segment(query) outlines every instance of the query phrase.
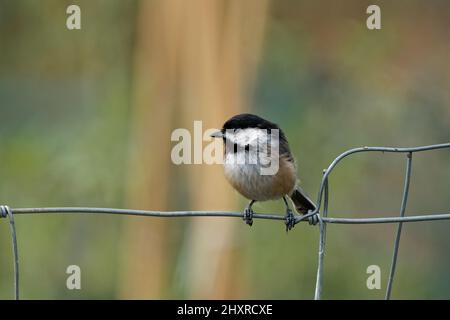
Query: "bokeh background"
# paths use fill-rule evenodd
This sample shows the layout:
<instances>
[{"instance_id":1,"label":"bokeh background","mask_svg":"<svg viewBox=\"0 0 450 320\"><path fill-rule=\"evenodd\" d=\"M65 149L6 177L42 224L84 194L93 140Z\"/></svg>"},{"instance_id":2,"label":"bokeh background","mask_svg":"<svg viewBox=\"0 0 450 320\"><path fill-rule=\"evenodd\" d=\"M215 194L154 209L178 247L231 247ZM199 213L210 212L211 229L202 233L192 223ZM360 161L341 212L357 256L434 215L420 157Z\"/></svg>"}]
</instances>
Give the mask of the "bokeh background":
<instances>
[{"instance_id":1,"label":"bokeh background","mask_svg":"<svg viewBox=\"0 0 450 320\"><path fill-rule=\"evenodd\" d=\"M226 0L70 1L0 0L0 203L13 207L56 206L92 206L165 210L241 210L246 203L224 180L221 166L197 165L176 166L170 161L171 131L181 127L192 130L193 120L202 120L205 128L220 127L226 118L240 112L254 112L282 125L297 159L304 188L315 198L324 168L340 153L355 146L412 146L450 142L450 2L443 0L374 1ZM163 219L80 214L16 216L21 267L21 296L30 299L95 299L200 298L313 299L317 262L318 228L302 224L286 235L283 223L257 220L251 229L238 219L196 218ZM329 225L325 264L324 299L378 299L384 296L396 225ZM330 179L330 215L345 217L366 217L398 215L405 165L403 156L386 154L357 155L341 164ZM444 221L404 225L392 298L450 298L449 222ZM450 151L438 151L414 156L411 192L406 214L445 213L450 209ZM0 299L12 299L12 260L7 219L0 221ZM82 269L82 290L67 290L65 268L74 263ZM366 29L366 9L371 3L381 6L382 30ZM366 267L379 264L382 272L382 290L366 289ZM66 30L67 5L78 4L81 8L82 30ZM257 212L284 212L282 203L273 202L255 205Z\"/></svg>"}]
</instances>

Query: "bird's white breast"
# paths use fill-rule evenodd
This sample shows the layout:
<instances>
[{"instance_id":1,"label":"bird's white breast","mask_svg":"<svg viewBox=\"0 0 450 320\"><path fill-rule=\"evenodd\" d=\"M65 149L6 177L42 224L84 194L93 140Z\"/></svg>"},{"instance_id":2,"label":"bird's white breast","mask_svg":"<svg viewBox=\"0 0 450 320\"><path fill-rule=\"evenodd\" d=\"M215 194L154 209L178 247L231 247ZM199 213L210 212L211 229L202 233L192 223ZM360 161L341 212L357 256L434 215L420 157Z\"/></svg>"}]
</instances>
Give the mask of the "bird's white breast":
<instances>
[{"instance_id":1,"label":"bird's white breast","mask_svg":"<svg viewBox=\"0 0 450 320\"><path fill-rule=\"evenodd\" d=\"M224 165L225 175L227 179L233 186L238 191L248 199L262 201L274 199L278 199L292 191L295 185L296 175L294 165L285 161L280 162L280 167L274 174L262 174L263 170L263 166L267 167L267 164L275 161L279 162L279 155L274 148L268 153L268 149L266 144L260 142L267 142L267 132L259 129L245 129L243 130L238 130L231 135L227 134L227 138L238 145L238 149L236 153L229 148L225 154ZM246 145L250 147L247 150L243 147Z\"/></svg>"}]
</instances>

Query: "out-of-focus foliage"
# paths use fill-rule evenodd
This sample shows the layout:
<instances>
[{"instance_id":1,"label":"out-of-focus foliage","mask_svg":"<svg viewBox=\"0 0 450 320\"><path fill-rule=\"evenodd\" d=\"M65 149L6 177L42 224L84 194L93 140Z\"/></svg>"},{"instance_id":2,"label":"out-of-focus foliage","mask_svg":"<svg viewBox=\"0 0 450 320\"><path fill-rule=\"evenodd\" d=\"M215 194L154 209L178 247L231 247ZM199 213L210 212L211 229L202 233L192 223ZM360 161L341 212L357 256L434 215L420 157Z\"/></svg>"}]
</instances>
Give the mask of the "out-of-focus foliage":
<instances>
[{"instance_id":1,"label":"out-of-focus foliage","mask_svg":"<svg viewBox=\"0 0 450 320\"><path fill-rule=\"evenodd\" d=\"M0 169L1 182L0 187L1 201L12 207L74 205L121 207L123 193L123 172L127 151L127 121L130 84L130 67L132 55L135 10L133 2L111 1L90 1L78 2L82 8L82 31L70 31L66 29L66 11L69 1L0 1L0 113L3 124L0 129L1 164ZM21 286L23 298L114 298L115 294L120 227L120 217L79 216L62 216L16 217L21 268ZM0 279L0 295L6 299L11 291L11 262L8 225L1 220L0 231L2 253ZM80 292L66 290L66 266L77 263L82 269L85 288Z\"/></svg>"},{"instance_id":2,"label":"out-of-focus foliage","mask_svg":"<svg viewBox=\"0 0 450 320\"><path fill-rule=\"evenodd\" d=\"M450 43L447 38L450 27L450 4L446 1L380 1L383 29L370 32L365 25L367 1L310 1L283 0L272 2L267 13L265 36L254 91L248 93L253 99L247 111L257 113L282 125L297 159L303 186L315 198L323 170L334 157L348 148L365 145L410 146L450 142ZM0 203L15 207L40 206L89 206L124 207L124 183L129 150L130 110L132 102L136 23L140 2L112 0L76 1L82 9L82 31L68 31L65 26L67 1L0 0ZM24 298L121 298L119 291L122 244L120 240L124 221L133 217L67 215L16 217L21 268L21 289ZM236 249L245 259L246 270L241 270L248 282L247 293L236 298L313 298L318 242L318 229L302 223L286 236L281 224L258 220L250 230L243 222L236 227ZM328 227L324 290L324 298L382 298L386 284L395 229L394 225L353 226L333 225ZM398 215L403 182L404 158L397 155L372 154L355 156L342 164L330 179L330 214L336 216ZM413 223L404 226L393 298L450 298L449 222ZM448 193L450 186L450 151L438 151L415 156L408 214L449 212L450 204ZM182 250L186 220L180 219L174 226L170 276L173 285L166 290L168 298L188 298L184 287L183 258L176 252L190 253ZM0 299L12 298L12 261L7 220L0 222ZM82 270L82 291L66 290L66 266L78 264ZM367 290L366 285L366 268L374 263L382 269L382 290ZM283 212L282 203L256 204L256 211ZM172 177L179 180L179 191L187 185L177 169ZM186 201L174 200L177 209L188 209ZM171 143L169 137L161 137L161 144Z\"/></svg>"}]
</instances>

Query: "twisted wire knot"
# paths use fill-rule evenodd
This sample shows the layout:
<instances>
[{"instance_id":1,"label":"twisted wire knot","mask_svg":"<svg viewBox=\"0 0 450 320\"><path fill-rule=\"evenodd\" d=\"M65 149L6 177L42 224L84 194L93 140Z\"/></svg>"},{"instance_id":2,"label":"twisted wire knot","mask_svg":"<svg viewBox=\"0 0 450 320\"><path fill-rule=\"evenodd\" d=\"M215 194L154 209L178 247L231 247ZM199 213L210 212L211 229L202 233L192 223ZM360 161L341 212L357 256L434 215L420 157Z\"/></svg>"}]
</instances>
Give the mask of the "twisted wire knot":
<instances>
[{"instance_id":1,"label":"twisted wire knot","mask_svg":"<svg viewBox=\"0 0 450 320\"><path fill-rule=\"evenodd\" d=\"M309 225L317 225L319 223L320 219L319 215L320 214L316 213L314 214L308 218Z\"/></svg>"},{"instance_id":2,"label":"twisted wire knot","mask_svg":"<svg viewBox=\"0 0 450 320\"><path fill-rule=\"evenodd\" d=\"M11 211L9 207L10 206L5 205L1 205L3 206L0 206L0 218L6 218Z\"/></svg>"},{"instance_id":3,"label":"twisted wire knot","mask_svg":"<svg viewBox=\"0 0 450 320\"><path fill-rule=\"evenodd\" d=\"M295 220L295 224L296 224L302 221L308 220L309 225L316 225L319 221L320 220L318 212L310 212L302 216L296 216Z\"/></svg>"}]
</instances>

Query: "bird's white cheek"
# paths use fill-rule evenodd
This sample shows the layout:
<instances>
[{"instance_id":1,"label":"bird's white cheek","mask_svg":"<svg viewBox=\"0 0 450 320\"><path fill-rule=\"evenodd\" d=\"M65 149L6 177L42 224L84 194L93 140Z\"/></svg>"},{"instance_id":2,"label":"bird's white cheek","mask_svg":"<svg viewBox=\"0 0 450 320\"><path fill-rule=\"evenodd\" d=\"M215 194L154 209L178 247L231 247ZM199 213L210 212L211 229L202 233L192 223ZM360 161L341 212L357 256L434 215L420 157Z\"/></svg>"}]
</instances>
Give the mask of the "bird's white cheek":
<instances>
[{"instance_id":1,"label":"bird's white cheek","mask_svg":"<svg viewBox=\"0 0 450 320\"><path fill-rule=\"evenodd\" d=\"M243 146L248 145L252 145L256 146L259 143L267 140L267 132L264 130L252 128L244 129L232 130L228 131L225 133L227 140L232 144L237 144Z\"/></svg>"}]
</instances>

